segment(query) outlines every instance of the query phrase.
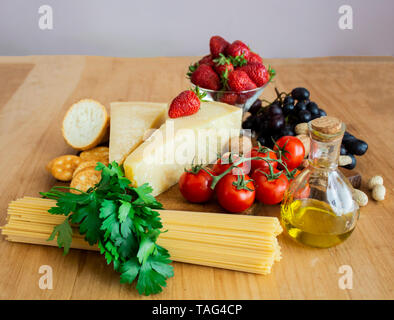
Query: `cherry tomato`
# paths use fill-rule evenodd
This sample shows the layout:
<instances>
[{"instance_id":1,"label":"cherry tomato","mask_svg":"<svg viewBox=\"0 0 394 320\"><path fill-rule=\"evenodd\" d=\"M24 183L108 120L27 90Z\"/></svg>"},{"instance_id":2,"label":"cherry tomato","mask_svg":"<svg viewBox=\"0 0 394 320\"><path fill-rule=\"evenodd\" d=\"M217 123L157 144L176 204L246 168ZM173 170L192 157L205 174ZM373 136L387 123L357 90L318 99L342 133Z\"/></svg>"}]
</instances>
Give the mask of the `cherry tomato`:
<instances>
[{"instance_id":1,"label":"cherry tomato","mask_svg":"<svg viewBox=\"0 0 394 320\"><path fill-rule=\"evenodd\" d=\"M234 213L243 211L249 208L253 203L255 199L255 188L252 181L247 181L251 178L246 175L238 175L228 174L221 178L215 188L216 193L219 204L226 210ZM236 185L238 180L243 178L246 183L246 189L237 189Z\"/></svg>"},{"instance_id":2,"label":"cherry tomato","mask_svg":"<svg viewBox=\"0 0 394 320\"><path fill-rule=\"evenodd\" d=\"M277 140L274 149L278 153L278 158L281 158L286 165L289 170L293 170L299 166L304 158L305 154L305 149L303 144L300 139L293 136L284 136Z\"/></svg>"},{"instance_id":3,"label":"cherry tomato","mask_svg":"<svg viewBox=\"0 0 394 320\"><path fill-rule=\"evenodd\" d=\"M206 172L201 168L197 173L189 172L184 172L181 176L179 181L179 185L180 191L186 200L195 203L202 203L208 201L212 196L214 192L210 187L212 181L212 177ZM204 169L211 173L213 172L208 169Z\"/></svg>"},{"instance_id":4,"label":"cherry tomato","mask_svg":"<svg viewBox=\"0 0 394 320\"><path fill-rule=\"evenodd\" d=\"M240 160L240 156L236 154L232 154L230 160L230 153L225 153L221 158L217 160L213 167L213 171L215 175L219 175L225 171L232 165L238 161ZM237 175L244 174L248 174L250 170L250 165L249 167L248 162L244 162L236 166L242 170L237 170L234 168L231 172L232 174Z\"/></svg>"},{"instance_id":5,"label":"cherry tomato","mask_svg":"<svg viewBox=\"0 0 394 320\"><path fill-rule=\"evenodd\" d=\"M268 157L275 160L277 159L276 153L271 151L262 152L264 151L263 147L254 147L251 151L250 156L253 157ZM267 161L263 160L251 160L251 168L252 172L257 169L260 169L264 171L269 172L269 165ZM269 161L270 165L271 164L274 169L277 168L278 163L274 161Z\"/></svg>"},{"instance_id":6,"label":"cherry tomato","mask_svg":"<svg viewBox=\"0 0 394 320\"><path fill-rule=\"evenodd\" d=\"M287 178L284 173L280 174L278 178L271 180L260 170L256 170L252 175L252 178L255 184L256 192L256 198L264 204L268 204L270 205L280 203L283 199L284 194L289 185L289 182ZM279 172L276 168L273 174L278 174Z\"/></svg>"}]
</instances>

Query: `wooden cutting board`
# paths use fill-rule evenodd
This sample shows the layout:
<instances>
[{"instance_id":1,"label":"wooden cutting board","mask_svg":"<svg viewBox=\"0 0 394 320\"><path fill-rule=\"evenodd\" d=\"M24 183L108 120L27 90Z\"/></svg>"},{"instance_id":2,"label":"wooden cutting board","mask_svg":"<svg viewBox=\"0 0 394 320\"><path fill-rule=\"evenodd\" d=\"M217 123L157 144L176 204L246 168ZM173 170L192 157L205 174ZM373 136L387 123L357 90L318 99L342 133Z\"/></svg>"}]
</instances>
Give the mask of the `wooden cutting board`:
<instances>
[{"instance_id":1,"label":"wooden cutting board","mask_svg":"<svg viewBox=\"0 0 394 320\"><path fill-rule=\"evenodd\" d=\"M174 262L175 277L169 280L167 288L161 294L150 297L140 297L134 289L119 283L119 277L98 253L73 250L65 257L60 249L33 245L10 243L0 237L0 299L393 299L393 279L394 265L392 228L394 220L393 184L390 179L393 174L391 155L394 151L392 102L394 98L394 57L333 57L314 59L267 59L265 63L273 65L278 74L276 81L263 92L263 97L268 100L274 97L274 84L283 92L298 86L306 86L311 92L311 98L330 114L344 120L350 132L369 143L369 149L366 155L358 159L357 171L361 172L363 177L361 189L365 191L366 179L376 174L383 174L388 198L383 202L377 203L370 199L368 206L363 208L355 231L346 242L336 247L322 250L303 247L293 242L284 235L279 237L284 259L274 265L271 275L263 276ZM108 106L111 101L129 101L134 100L159 102L168 101L180 91L190 87L184 75L188 65L197 58L191 57L163 58L115 58L72 56L32 56L28 57L0 57L0 195L0 225L4 224L8 202L24 195L38 196L38 192L47 190L56 182L45 171L46 162L59 155L75 152L64 143L59 127L65 111L72 103L82 98L91 97ZM192 205L182 199L176 186L158 197L168 209L222 212L221 208L214 202L203 205ZM47 264L53 269L53 290L39 290L39 267ZM339 287L341 265L353 268L353 288L344 290ZM253 212L260 215L278 216L280 207L256 205Z\"/></svg>"}]
</instances>

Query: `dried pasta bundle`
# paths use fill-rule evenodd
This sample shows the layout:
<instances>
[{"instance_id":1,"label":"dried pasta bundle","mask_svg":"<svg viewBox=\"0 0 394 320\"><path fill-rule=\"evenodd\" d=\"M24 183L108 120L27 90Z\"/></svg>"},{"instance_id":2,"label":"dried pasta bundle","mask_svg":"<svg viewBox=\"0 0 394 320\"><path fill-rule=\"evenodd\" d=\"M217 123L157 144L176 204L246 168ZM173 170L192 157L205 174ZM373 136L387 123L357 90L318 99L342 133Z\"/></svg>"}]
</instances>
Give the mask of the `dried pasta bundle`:
<instances>
[{"instance_id":1,"label":"dried pasta bundle","mask_svg":"<svg viewBox=\"0 0 394 320\"><path fill-rule=\"evenodd\" d=\"M159 210L164 228L167 232L161 234L158 240L158 244L164 247L169 251L172 260L182 262L254 273L261 274L270 274L273 264L281 259L280 247L276 238L282 231L279 221L274 217L252 216L212 213L166 210ZM2 228L2 233L8 241L57 246L56 239L52 241L47 241L54 227L63 222L65 216L49 214L47 210L56 205L56 200L29 197L25 197L9 203L7 222ZM72 248L92 250L98 250L97 246L90 246L78 232L76 227L73 233Z\"/></svg>"}]
</instances>

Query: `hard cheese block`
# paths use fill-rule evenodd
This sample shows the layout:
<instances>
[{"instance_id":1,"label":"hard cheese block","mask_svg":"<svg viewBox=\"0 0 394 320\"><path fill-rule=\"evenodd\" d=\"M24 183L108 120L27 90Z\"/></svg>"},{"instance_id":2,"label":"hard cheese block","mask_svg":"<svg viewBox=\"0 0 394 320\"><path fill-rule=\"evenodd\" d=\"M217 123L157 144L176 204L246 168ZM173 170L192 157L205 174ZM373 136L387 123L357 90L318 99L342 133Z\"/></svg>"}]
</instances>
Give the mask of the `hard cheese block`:
<instances>
[{"instance_id":1,"label":"hard cheese block","mask_svg":"<svg viewBox=\"0 0 394 320\"><path fill-rule=\"evenodd\" d=\"M197 163L211 163L216 160L217 155L228 142L228 138L238 136L241 128L242 112L240 108L217 102L202 102L200 109L197 113L190 116L167 120L149 139L144 142L132 153L126 159L124 163L125 174L135 187L148 182L152 187L155 196L165 191L178 181L185 168L193 162Z\"/></svg>"},{"instance_id":2,"label":"hard cheese block","mask_svg":"<svg viewBox=\"0 0 394 320\"><path fill-rule=\"evenodd\" d=\"M150 129L157 129L165 120L166 116L167 104L165 103L137 102L113 102L111 105L110 117L111 121L110 128L109 157L110 162L115 161L120 164L123 163L126 157L143 142L144 136L149 133Z\"/></svg>"}]
</instances>

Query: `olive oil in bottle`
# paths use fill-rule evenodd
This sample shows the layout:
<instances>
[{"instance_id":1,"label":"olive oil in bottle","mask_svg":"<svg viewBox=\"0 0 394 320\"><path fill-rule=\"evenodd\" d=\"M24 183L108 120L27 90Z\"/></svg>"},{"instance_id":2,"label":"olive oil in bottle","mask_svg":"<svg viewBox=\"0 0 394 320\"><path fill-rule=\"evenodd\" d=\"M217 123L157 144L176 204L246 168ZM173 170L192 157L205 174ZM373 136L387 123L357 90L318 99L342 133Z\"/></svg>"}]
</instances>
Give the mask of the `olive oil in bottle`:
<instances>
[{"instance_id":1,"label":"olive oil in bottle","mask_svg":"<svg viewBox=\"0 0 394 320\"><path fill-rule=\"evenodd\" d=\"M281 222L287 234L296 241L305 245L320 248L328 248L343 242L350 236L354 229L359 216L359 208L353 197L353 189L349 182L338 169L337 164L341 142L345 128L344 124L336 118L330 117L322 117L311 121L308 125L311 139L311 150L309 156L309 167L305 168L292 182L284 197L281 208Z\"/></svg>"},{"instance_id":2,"label":"olive oil in bottle","mask_svg":"<svg viewBox=\"0 0 394 320\"><path fill-rule=\"evenodd\" d=\"M298 242L312 247L327 248L339 244L348 238L354 229L354 218L357 214L353 212L346 213L338 216L326 202L314 199L305 199L303 200L295 200L288 206L282 206L282 222L289 236ZM353 226L350 230L349 226Z\"/></svg>"}]
</instances>

